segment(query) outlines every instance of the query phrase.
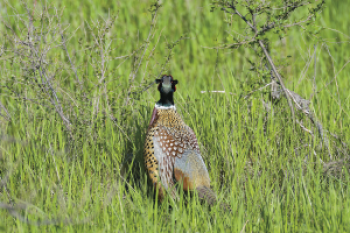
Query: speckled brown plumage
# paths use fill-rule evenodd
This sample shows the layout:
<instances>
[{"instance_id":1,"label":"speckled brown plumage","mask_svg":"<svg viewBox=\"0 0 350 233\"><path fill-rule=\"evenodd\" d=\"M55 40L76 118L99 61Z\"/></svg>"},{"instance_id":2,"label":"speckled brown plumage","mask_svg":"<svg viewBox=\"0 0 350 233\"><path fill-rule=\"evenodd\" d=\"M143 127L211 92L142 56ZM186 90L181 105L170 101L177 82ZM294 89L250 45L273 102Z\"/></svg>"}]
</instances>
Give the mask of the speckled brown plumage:
<instances>
[{"instance_id":1,"label":"speckled brown plumage","mask_svg":"<svg viewBox=\"0 0 350 233\"><path fill-rule=\"evenodd\" d=\"M158 109L155 107L155 112L156 116L154 122L148 129L146 137L145 150L145 162L150 178L159 190L159 199L163 199L164 192L161 188L162 184L167 189L174 186L174 177L176 181L182 180L186 181L186 174L183 174L181 165L174 170L175 162L177 158L180 163L184 152L193 150L199 155L200 153L196 137L192 129L185 124L178 113L176 112L175 108L165 109ZM154 139L165 156L157 156L162 158L161 159L157 158L154 147ZM210 185L209 176L207 175L204 180L202 177L196 177L197 181ZM184 189L187 190L189 185L193 189L193 179L188 182L184 182ZM187 160L191 163L195 162L195 156L193 160ZM173 190L172 196L174 199L176 195ZM206 183L205 179L209 180ZM204 166L202 169L206 169Z\"/></svg>"}]
</instances>

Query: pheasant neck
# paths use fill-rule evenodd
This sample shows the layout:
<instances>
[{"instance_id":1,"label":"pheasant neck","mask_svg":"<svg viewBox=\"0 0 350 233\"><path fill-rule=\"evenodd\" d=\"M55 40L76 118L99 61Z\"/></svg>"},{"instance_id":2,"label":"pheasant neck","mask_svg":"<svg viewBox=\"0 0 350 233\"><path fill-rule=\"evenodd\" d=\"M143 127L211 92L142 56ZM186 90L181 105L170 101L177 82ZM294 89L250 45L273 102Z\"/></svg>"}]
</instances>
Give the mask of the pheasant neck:
<instances>
[{"instance_id":1,"label":"pheasant neck","mask_svg":"<svg viewBox=\"0 0 350 233\"><path fill-rule=\"evenodd\" d=\"M157 103L158 106L167 107L169 107L174 106L173 93L174 92L163 93L165 92L160 92L161 97L159 101Z\"/></svg>"}]
</instances>

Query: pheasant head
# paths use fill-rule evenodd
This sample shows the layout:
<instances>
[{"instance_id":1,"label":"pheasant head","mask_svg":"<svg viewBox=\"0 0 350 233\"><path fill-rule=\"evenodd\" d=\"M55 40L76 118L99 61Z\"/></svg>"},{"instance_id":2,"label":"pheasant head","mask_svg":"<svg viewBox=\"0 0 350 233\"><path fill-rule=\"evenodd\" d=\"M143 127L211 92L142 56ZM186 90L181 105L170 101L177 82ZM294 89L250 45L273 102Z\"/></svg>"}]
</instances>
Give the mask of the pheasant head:
<instances>
[{"instance_id":1,"label":"pheasant head","mask_svg":"<svg viewBox=\"0 0 350 233\"><path fill-rule=\"evenodd\" d=\"M165 107L169 107L174 106L173 94L176 90L176 85L178 82L176 79L175 81L171 75L163 75L161 79L156 79L156 83L160 85L158 85L158 90L160 93L160 99L157 103L158 106Z\"/></svg>"}]
</instances>

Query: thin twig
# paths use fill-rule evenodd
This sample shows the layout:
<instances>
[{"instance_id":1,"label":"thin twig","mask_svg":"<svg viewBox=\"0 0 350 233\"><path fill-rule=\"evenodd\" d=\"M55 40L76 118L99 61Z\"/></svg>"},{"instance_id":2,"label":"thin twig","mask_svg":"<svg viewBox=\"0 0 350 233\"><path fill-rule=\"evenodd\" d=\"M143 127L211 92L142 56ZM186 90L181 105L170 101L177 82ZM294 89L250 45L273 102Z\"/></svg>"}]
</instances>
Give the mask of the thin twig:
<instances>
[{"instance_id":1,"label":"thin twig","mask_svg":"<svg viewBox=\"0 0 350 233\"><path fill-rule=\"evenodd\" d=\"M297 120L296 121L304 131L308 133L313 137L314 137L314 135L312 131L312 130L309 129L304 126L301 121Z\"/></svg>"},{"instance_id":2,"label":"thin twig","mask_svg":"<svg viewBox=\"0 0 350 233\"><path fill-rule=\"evenodd\" d=\"M66 44L66 40L64 38L63 31L60 32L61 35L62 43L64 50L65 51L69 61L71 65L71 67L75 74L77 82L78 82L82 89L82 83L79 79L77 72L77 70L71 58L68 50Z\"/></svg>"},{"instance_id":3,"label":"thin twig","mask_svg":"<svg viewBox=\"0 0 350 233\"><path fill-rule=\"evenodd\" d=\"M264 53L275 74L279 81L282 88L282 89L286 95L287 101L292 113L293 120L294 122L295 118L294 108L291 101L289 92L287 88L285 86L283 82L282 78L279 73L276 67L275 66L273 61L265 47L264 43L260 40L258 42ZM295 100L294 102L296 103Z\"/></svg>"},{"instance_id":4,"label":"thin twig","mask_svg":"<svg viewBox=\"0 0 350 233\"><path fill-rule=\"evenodd\" d=\"M6 108L2 103L0 99L0 115L4 117L6 120L10 121L11 120L11 116ZM6 116L2 114L1 113L1 109L3 109L5 111L6 115Z\"/></svg>"},{"instance_id":5,"label":"thin twig","mask_svg":"<svg viewBox=\"0 0 350 233\"><path fill-rule=\"evenodd\" d=\"M226 92L227 91L219 91L213 90L215 91L201 91L202 95L204 93L226 93ZM237 95L231 92L227 92L227 93L228 93L232 95Z\"/></svg>"},{"instance_id":6,"label":"thin twig","mask_svg":"<svg viewBox=\"0 0 350 233\"><path fill-rule=\"evenodd\" d=\"M254 92L260 91L268 86L273 85L273 82L267 84L266 85L261 87L257 89L252 91L245 96L244 99L246 99L252 95L250 94L256 93Z\"/></svg>"},{"instance_id":7,"label":"thin twig","mask_svg":"<svg viewBox=\"0 0 350 233\"><path fill-rule=\"evenodd\" d=\"M316 51L317 46L315 43L314 48L314 75L313 79L314 83L313 90L314 96L316 92L317 92L316 79L316 62L317 64Z\"/></svg>"}]
</instances>

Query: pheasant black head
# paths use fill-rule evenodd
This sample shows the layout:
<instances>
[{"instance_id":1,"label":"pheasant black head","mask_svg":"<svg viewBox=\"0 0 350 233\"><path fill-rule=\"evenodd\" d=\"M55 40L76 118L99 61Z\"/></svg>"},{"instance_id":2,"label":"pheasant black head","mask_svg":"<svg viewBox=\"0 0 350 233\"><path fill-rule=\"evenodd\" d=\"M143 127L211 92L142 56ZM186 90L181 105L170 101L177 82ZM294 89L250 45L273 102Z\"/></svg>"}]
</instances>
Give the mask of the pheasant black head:
<instances>
[{"instance_id":1,"label":"pheasant black head","mask_svg":"<svg viewBox=\"0 0 350 233\"><path fill-rule=\"evenodd\" d=\"M163 75L161 79L156 79L156 83L158 83L158 90L160 93L160 99L157 103L157 105L164 107L169 107L174 105L173 96L173 94L176 90L176 84L178 84L178 81L173 79L174 78L170 75Z\"/></svg>"}]
</instances>

